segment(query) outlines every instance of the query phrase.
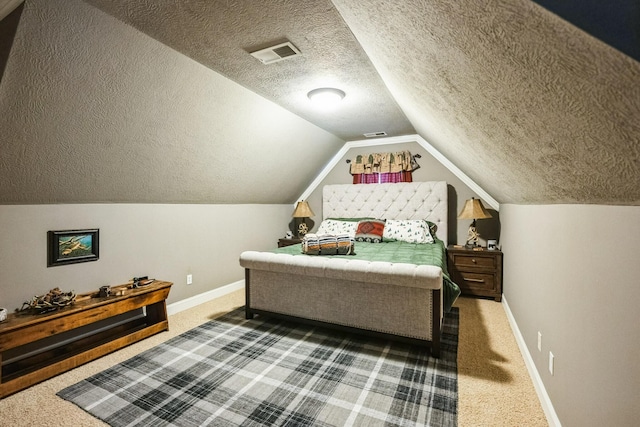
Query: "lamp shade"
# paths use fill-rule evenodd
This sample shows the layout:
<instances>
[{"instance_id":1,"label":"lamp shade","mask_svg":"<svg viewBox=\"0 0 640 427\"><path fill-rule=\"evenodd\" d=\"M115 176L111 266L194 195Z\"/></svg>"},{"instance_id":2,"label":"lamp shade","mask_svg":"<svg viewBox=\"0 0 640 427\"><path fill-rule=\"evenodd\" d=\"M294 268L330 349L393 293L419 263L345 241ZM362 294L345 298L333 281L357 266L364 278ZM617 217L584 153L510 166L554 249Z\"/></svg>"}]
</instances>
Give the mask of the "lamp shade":
<instances>
[{"instance_id":1,"label":"lamp shade","mask_svg":"<svg viewBox=\"0 0 640 427\"><path fill-rule=\"evenodd\" d=\"M457 218L460 219L484 219L492 217L490 213L485 209L480 199L471 198L465 202L464 206Z\"/></svg>"},{"instance_id":2,"label":"lamp shade","mask_svg":"<svg viewBox=\"0 0 640 427\"><path fill-rule=\"evenodd\" d=\"M306 218L311 217L315 215L311 209L307 201L301 201L299 202L298 202L294 211L292 215L292 217L297 218Z\"/></svg>"}]
</instances>

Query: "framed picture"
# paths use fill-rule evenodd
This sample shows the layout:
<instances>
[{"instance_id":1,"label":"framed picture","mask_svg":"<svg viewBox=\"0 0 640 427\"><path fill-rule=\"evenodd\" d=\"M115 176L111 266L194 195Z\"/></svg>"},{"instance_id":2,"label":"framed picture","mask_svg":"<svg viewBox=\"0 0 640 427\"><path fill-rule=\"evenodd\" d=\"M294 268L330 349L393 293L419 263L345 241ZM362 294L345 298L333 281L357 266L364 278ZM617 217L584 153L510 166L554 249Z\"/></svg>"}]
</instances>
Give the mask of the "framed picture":
<instances>
[{"instance_id":1,"label":"framed picture","mask_svg":"<svg viewBox=\"0 0 640 427\"><path fill-rule=\"evenodd\" d=\"M48 231L48 267L99 260L99 229L85 229L83 230Z\"/></svg>"}]
</instances>

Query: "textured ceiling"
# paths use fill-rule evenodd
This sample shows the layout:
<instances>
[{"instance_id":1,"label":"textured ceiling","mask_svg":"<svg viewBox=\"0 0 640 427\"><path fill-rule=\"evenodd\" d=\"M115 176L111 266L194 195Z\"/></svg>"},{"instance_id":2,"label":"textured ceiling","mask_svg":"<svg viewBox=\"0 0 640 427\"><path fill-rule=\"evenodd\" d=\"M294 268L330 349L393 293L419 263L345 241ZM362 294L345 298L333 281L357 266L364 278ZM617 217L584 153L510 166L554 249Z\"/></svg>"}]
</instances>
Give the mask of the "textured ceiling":
<instances>
[{"instance_id":1,"label":"textured ceiling","mask_svg":"<svg viewBox=\"0 0 640 427\"><path fill-rule=\"evenodd\" d=\"M530 1L518 0L484 2L475 0L389 2L381 0L334 0L338 8L418 132L502 203L563 203L640 204L640 63L590 36Z\"/></svg>"},{"instance_id":2,"label":"textured ceiling","mask_svg":"<svg viewBox=\"0 0 640 427\"><path fill-rule=\"evenodd\" d=\"M343 140L153 39L81 0L30 0L25 3L0 84L0 204L95 203L208 203L213 204L274 203L293 203L323 167L344 144ZM0 22L0 31L9 17Z\"/></svg>"},{"instance_id":3,"label":"textured ceiling","mask_svg":"<svg viewBox=\"0 0 640 427\"><path fill-rule=\"evenodd\" d=\"M83 93L98 97L89 103L105 118L100 125L137 141L137 155L162 156L156 147L194 136L180 126L198 123L198 117L179 110L180 105L163 106L162 117L147 110L135 97L123 98L133 88L137 97L154 98L159 90L203 111L224 109L210 117L242 117L226 124L225 133L238 122L251 124L251 112L233 105L234 97L242 96L241 106L251 105L251 98L217 82L228 94L220 100L208 93L209 75L188 78L180 73L201 71L189 65L177 65L181 60L132 34L136 30L343 139L361 139L364 132L385 131L390 135L418 133L501 203L537 204L574 203L640 205L640 63L593 37L529 0L406 0L398 3L381 0L250 1L218 0L184 0L178 1L82 0L132 28L130 33L87 12L88 22L70 12L61 12L60 23L50 23L46 9L72 1L76 10L78 0L31 0L35 15L27 15L45 46L57 75L37 64L40 46L29 39L26 26L12 52L3 81L7 96L24 94L20 74L40 73L39 87L26 85L27 90L51 92L65 105L64 87L56 90L57 78L79 78L86 86ZM281 156L287 145L303 153L308 147L288 144L281 136L288 134L275 122L272 129L250 137L269 138L279 148L256 146L255 142L216 136L207 148L208 134L197 135L183 160L185 169L191 162L246 150L248 161L258 163L261 158L277 169L292 169ZM67 107L76 111L70 117L58 109L38 115L42 106L20 97L24 110L6 106L16 119L4 121L27 142L50 138L51 128L36 129L41 118L77 123L85 112L81 101ZM308 91L319 86L336 86L348 93L341 108L332 112L314 112L305 96ZM301 57L265 66L247 53L285 39L292 41L302 52ZM173 128L170 138L147 132L136 123L135 134L118 121L125 110ZM118 102L106 103L99 97L115 94L96 92L82 73L83 66L113 81ZM230 202L260 194L260 200L278 202L282 196L269 196L275 176L244 190L245 196L220 194L220 200ZM200 176L211 187L202 192L218 195L212 183L219 178L191 171L188 189L195 194ZM297 189L326 161L331 146L321 147ZM93 36L94 41L74 40L98 22L106 35ZM62 38L58 46L46 40L55 30L40 31L40 27L57 26ZM7 177L20 173L3 151ZM69 76L61 63L65 57L79 63ZM15 146L15 156L26 164L25 149ZM139 75L136 54L144 62L144 75ZM127 179L117 176L122 182L112 190L118 195ZM177 146L166 154L183 158ZM81 137L60 133L59 140L72 139ZM271 157L255 157L261 148ZM163 72L153 78L153 66ZM157 87L147 86L160 76ZM186 186L175 185L175 195ZM99 37L111 44L101 47ZM138 51L149 45L148 55ZM72 52L75 44L85 51ZM42 156L34 144L33 155ZM170 125L177 118L184 123ZM152 200L164 197L160 191Z\"/></svg>"},{"instance_id":4,"label":"textured ceiling","mask_svg":"<svg viewBox=\"0 0 640 427\"><path fill-rule=\"evenodd\" d=\"M268 98L345 140L362 139L364 133L382 131L391 136L416 133L414 129L402 112L353 35L329 0L311 1L287 0L274 1L190 0L159 2L155 0L84 0L150 36L257 93ZM248 53L286 41L290 41L302 52L301 56L265 66ZM308 91L321 87L336 87L347 93L338 110L328 111L314 109L307 96Z\"/></svg>"},{"instance_id":5,"label":"textured ceiling","mask_svg":"<svg viewBox=\"0 0 640 427\"><path fill-rule=\"evenodd\" d=\"M390 134L411 133L413 128L502 203L569 203L640 204L640 63L610 47L528 0L479 1L475 0L426 1L340 0L329 1L277 1L271 2L191 0L165 3L98 0L85 0L146 33L343 138L352 139L367 131L387 130ZM337 117L315 113L302 101L308 89L329 84L339 86L354 96ZM245 53L264 43L288 38L303 51L302 57L265 67ZM371 62L392 94L390 99Z\"/></svg>"}]
</instances>

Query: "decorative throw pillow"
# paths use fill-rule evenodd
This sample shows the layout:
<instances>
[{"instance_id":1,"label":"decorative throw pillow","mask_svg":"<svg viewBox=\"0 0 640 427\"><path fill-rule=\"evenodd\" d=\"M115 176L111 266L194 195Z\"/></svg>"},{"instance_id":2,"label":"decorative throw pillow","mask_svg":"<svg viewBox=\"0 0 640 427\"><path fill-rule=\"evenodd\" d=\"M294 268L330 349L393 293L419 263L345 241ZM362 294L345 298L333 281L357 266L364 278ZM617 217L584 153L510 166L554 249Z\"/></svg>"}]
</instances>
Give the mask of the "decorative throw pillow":
<instances>
[{"instance_id":1,"label":"decorative throw pillow","mask_svg":"<svg viewBox=\"0 0 640 427\"><path fill-rule=\"evenodd\" d=\"M385 220L380 220L374 219L372 220L363 220L358 222L356 231L355 236L355 240L376 243L382 242L382 237L384 232L385 224Z\"/></svg>"},{"instance_id":2,"label":"decorative throw pillow","mask_svg":"<svg viewBox=\"0 0 640 427\"><path fill-rule=\"evenodd\" d=\"M427 223L423 220L387 220L384 231L383 239L387 241L404 241L410 243L433 243L434 239L428 231Z\"/></svg>"},{"instance_id":3,"label":"decorative throw pillow","mask_svg":"<svg viewBox=\"0 0 640 427\"><path fill-rule=\"evenodd\" d=\"M327 219L322 221L316 233L316 234L321 235L334 235L347 234L351 236L355 236L356 231L358 224L358 222L336 220Z\"/></svg>"}]
</instances>

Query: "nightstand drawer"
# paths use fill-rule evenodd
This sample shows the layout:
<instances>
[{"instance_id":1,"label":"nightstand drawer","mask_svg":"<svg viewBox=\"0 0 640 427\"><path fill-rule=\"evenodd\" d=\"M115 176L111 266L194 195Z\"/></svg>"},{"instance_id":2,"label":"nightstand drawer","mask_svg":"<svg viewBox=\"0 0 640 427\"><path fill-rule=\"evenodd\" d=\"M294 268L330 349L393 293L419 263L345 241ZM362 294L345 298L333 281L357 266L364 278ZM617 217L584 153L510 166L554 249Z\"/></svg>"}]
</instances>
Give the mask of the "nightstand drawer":
<instances>
[{"instance_id":1,"label":"nightstand drawer","mask_svg":"<svg viewBox=\"0 0 640 427\"><path fill-rule=\"evenodd\" d=\"M452 256L454 264L459 268L470 267L476 267L494 269L496 268L496 257L477 256L469 254L455 254L455 252Z\"/></svg>"},{"instance_id":2,"label":"nightstand drawer","mask_svg":"<svg viewBox=\"0 0 640 427\"><path fill-rule=\"evenodd\" d=\"M458 280L457 284L462 287L466 289L471 291L475 290L494 291L496 290L496 284L495 275L491 274L476 273L470 272L458 272L457 276Z\"/></svg>"}]
</instances>

